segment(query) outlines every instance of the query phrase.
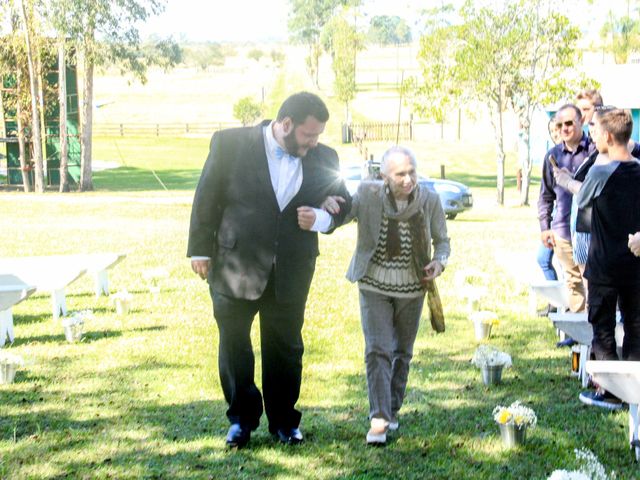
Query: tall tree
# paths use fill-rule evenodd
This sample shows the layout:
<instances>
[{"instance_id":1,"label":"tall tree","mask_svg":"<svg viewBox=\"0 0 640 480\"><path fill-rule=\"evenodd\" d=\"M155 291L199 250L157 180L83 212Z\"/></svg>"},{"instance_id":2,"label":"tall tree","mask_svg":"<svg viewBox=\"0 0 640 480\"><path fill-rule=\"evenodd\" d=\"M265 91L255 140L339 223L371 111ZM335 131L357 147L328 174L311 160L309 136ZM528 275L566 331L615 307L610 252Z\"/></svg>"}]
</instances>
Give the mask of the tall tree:
<instances>
[{"instance_id":1,"label":"tall tree","mask_svg":"<svg viewBox=\"0 0 640 480\"><path fill-rule=\"evenodd\" d=\"M41 118L40 101L40 77L37 66L38 61L37 56L38 43L36 39L35 16L34 4L33 0L22 0L20 11L22 18L29 74L29 78L31 98L31 143L33 151L33 160L35 163L35 191L39 193L44 193L44 168L42 144Z\"/></svg>"},{"instance_id":2,"label":"tall tree","mask_svg":"<svg viewBox=\"0 0 640 480\"><path fill-rule=\"evenodd\" d=\"M362 36L357 32L356 26L349 21L357 17L357 12L345 7L339 15L335 15L325 26L323 32L324 43L332 58L332 68L334 72L334 94L345 107L345 121L350 122L349 103L356 97L356 60L357 52L363 49Z\"/></svg>"},{"instance_id":3,"label":"tall tree","mask_svg":"<svg viewBox=\"0 0 640 480\"><path fill-rule=\"evenodd\" d=\"M640 48L640 18L635 18L631 16L631 9L630 0L627 0L627 14L617 18L610 9L607 19L601 30L601 35L606 43L606 49L613 54L616 64L622 64L627 62L629 55Z\"/></svg>"},{"instance_id":4,"label":"tall tree","mask_svg":"<svg viewBox=\"0 0 640 480\"><path fill-rule=\"evenodd\" d=\"M307 45L309 52L307 59L307 65L309 72L317 87L319 83L319 60L322 52L321 45L321 34L324 26L329 22L338 6L356 2L348 0L290 0L291 9L289 15L288 27L293 40Z\"/></svg>"},{"instance_id":5,"label":"tall tree","mask_svg":"<svg viewBox=\"0 0 640 480\"><path fill-rule=\"evenodd\" d=\"M165 3L161 0L132 0L115 2L111 0L57 0L63 3L69 13L65 34L76 42L82 72L81 135L81 166L80 191L93 190L92 175L92 122L94 69L97 65L107 61L120 65L123 70L131 71L144 80L147 64L140 50L140 41L137 24L162 11Z\"/></svg>"},{"instance_id":6,"label":"tall tree","mask_svg":"<svg viewBox=\"0 0 640 480\"><path fill-rule=\"evenodd\" d=\"M410 77L403 84L404 93L414 112L424 118L431 119L441 124L445 122L452 109L458 106L463 93L462 84L459 77L458 66L455 60L456 55L462 44L459 38L458 26L452 25L448 18L454 11L452 5L446 5L440 8L431 9L426 12L428 20L425 26L425 33L421 36L418 57L421 73L420 77Z\"/></svg>"},{"instance_id":7,"label":"tall tree","mask_svg":"<svg viewBox=\"0 0 640 480\"><path fill-rule=\"evenodd\" d=\"M412 40L411 30L406 21L398 16L381 15L372 17L367 36L370 42L384 45L408 43Z\"/></svg>"}]
</instances>

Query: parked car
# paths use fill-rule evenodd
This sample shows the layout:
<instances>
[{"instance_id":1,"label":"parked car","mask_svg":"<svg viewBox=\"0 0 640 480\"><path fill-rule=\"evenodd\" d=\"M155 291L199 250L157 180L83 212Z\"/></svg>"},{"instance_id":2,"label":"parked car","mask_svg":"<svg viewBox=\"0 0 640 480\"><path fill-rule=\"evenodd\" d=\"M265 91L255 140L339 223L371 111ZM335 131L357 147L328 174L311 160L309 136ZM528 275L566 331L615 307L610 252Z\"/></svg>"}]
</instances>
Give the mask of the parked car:
<instances>
[{"instance_id":1,"label":"parked car","mask_svg":"<svg viewBox=\"0 0 640 480\"><path fill-rule=\"evenodd\" d=\"M460 213L473 207L473 197L469 187L459 182L440 179L435 179L419 176L418 182L425 185L430 190L438 194L447 219L453 220ZM343 167L341 171L341 175L345 182L348 191L353 195L357 190L359 185L363 178L377 178L379 170L379 165L375 163L366 166L352 165Z\"/></svg>"}]
</instances>

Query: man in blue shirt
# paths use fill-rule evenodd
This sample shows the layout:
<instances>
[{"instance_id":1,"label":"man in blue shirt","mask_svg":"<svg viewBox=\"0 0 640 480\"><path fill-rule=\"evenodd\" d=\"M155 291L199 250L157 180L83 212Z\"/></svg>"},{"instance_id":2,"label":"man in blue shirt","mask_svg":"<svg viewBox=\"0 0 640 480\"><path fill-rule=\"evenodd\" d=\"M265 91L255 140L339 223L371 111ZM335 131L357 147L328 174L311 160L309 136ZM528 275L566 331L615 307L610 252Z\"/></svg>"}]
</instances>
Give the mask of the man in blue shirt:
<instances>
[{"instance_id":1,"label":"man in blue shirt","mask_svg":"<svg viewBox=\"0 0 640 480\"><path fill-rule=\"evenodd\" d=\"M543 164L540 196L538 202L538 215L541 231L542 244L552 248L564 271L569 294L569 308L571 312L579 312L585 309L585 292L582 276L578 267L573 259L570 230L570 219L572 199L572 194L557 184L554 178L550 157L553 156L560 168L565 168L573 174L583 162L595 150L595 146L582 129L582 116L579 108L573 104L566 104L559 109L556 115L556 121L559 128L562 141L547 152ZM552 217L554 206L556 210Z\"/></svg>"}]
</instances>

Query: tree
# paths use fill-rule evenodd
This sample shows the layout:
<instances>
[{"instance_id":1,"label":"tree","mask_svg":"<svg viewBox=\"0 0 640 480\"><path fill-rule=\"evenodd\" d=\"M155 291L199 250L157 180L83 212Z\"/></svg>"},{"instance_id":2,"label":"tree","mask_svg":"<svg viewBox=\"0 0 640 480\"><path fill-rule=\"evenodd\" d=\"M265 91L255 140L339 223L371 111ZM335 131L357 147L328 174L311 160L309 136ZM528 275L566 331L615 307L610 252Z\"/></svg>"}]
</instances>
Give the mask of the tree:
<instances>
[{"instance_id":1,"label":"tree","mask_svg":"<svg viewBox=\"0 0 640 480\"><path fill-rule=\"evenodd\" d=\"M357 4L360 0L289 0L291 7L289 16L288 27L293 41L308 45L309 53L307 60L307 68L316 85L319 85L319 59L322 51L320 42L322 29L331 18L338 6L350 3Z\"/></svg>"},{"instance_id":2,"label":"tree","mask_svg":"<svg viewBox=\"0 0 640 480\"><path fill-rule=\"evenodd\" d=\"M345 106L345 121L349 122L349 102L356 97L356 84L355 80L357 52L363 48L363 43L355 27L349 23L350 11L345 8L340 14L333 17L330 22L326 24L323 30L323 41L332 58L332 68L334 72L334 92L336 96Z\"/></svg>"},{"instance_id":3,"label":"tree","mask_svg":"<svg viewBox=\"0 0 640 480\"><path fill-rule=\"evenodd\" d=\"M38 59L36 58L38 46L36 41L35 14L33 1L22 0L20 12L22 17L29 75L29 79L31 100L31 143L33 151L33 160L35 163L35 191L38 193L44 193L44 164L43 159L40 108L40 77L37 66Z\"/></svg>"},{"instance_id":4,"label":"tree","mask_svg":"<svg viewBox=\"0 0 640 480\"><path fill-rule=\"evenodd\" d=\"M106 61L118 64L123 71L131 71L143 81L148 62L140 48L140 41L136 24L145 20L150 16L161 12L164 4L161 0L131 0L124 2L114 2L110 0L54 0L63 4L65 9L69 13L64 33L76 43L80 61L83 81L81 111L81 164L80 191L93 190L92 175L92 139L93 81L95 66Z\"/></svg>"},{"instance_id":5,"label":"tree","mask_svg":"<svg viewBox=\"0 0 640 480\"><path fill-rule=\"evenodd\" d=\"M233 107L233 113L234 117L241 121L244 127L252 123L261 116L262 112L261 105L253 100L251 97L242 97Z\"/></svg>"},{"instance_id":6,"label":"tree","mask_svg":"<svg viewBox=\"0 0 640 480\"><path fill-rule=\"evenodd\" d=\"M547 0L523 1L525 0L508 1L502 9L475 8L471 1L467 1L459 13L463 24L457 29L460 45L455 54L457 80L471 96L487 105L494 130L496 143L497 177L497 198L499 205L504 203L504 113L510 106L518 114L526 145L529 151L529 133L533 109L573 94L579 82L568 75L568 69L574 65L577 59L575 47L579 30L571 26L567 18L555 12ZM520 204L528 205L528 191L532 161L528 152L522 166L524 186Z\"/></svg>"},{"instance_id":7,"label":"tree","mask_svg":"<svg viewBox=\"0 0 640 480\"><path fill-rule=\"evenodd\" d=\"M630 17L630 5L629 0L627 0L627 14L619 18L614 17L613 12L609 11L608 18L602 28L601 33L602 38L608 42L606 49L612 53L617 64L621 64L626 63L630 54L640 48L640 19Z\"/></svg>"},{"instance_id":8,"label":"tree","mask_svg":"<svg viewBox=\"0 0 640 480\"><path fill-rule=\"evenodd\" d=\"M250 59L254 60L258 63L263 56L264 56L264 52L258 48L254 48L247 53L247 57Z\"/></svg>"},{"instance_id":9,"label":"tree","mask_svg":"<svg viewBox=\"0 0 640 480\"><path fill-rule=\"evenodd\" d=\"M404 19L397 16L379 15L381 16L374 16L371 20L367 37L370 42L385 45L394 44L409 43L412 39L411 30Z\"/></svg>"},{"instance_id":10,"label":"tree","mask_svg":"<svg viewBox=\"0 0 640 480\"><path fill-rule=\"evenodd\" d=\"M459 39L458 27L451 24L446 18L453 12L453 6L447 5L439 9L434 9L427 11L428 22L426 26L425 33L421 36L418 57L422 77L409 77L402 86L404 94L413 111L422 117L433 120L441 124L445 122L448 113L458 105L463 92L462 85L457 70L456 55L462 43Z\"/></svg>"}]
</instances>

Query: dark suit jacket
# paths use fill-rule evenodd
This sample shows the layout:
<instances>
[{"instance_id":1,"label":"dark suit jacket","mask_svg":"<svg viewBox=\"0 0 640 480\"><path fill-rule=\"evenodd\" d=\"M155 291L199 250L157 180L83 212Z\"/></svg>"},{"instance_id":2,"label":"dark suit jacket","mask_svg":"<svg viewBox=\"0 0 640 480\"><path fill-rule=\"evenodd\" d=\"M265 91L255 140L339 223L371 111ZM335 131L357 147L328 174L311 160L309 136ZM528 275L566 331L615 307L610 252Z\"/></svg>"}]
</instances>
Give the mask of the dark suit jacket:
<instances>
[{"instance_id":1,"label":"dark suit jacket","mask_svg":"<svg viewBox=\"0 0 640 480\"><path fill-rule=\"evenodd\" d=\"M318 207L327 195L340 195L349 200L339 215L333 217L335 226L340 224L350 207L350 197L339 175L338 156L334 150L321 144L309 151L302 161L303 181L299 191L281 213L271 183L262 130L268 120L257 126L219 131L213 135L208 156L194 197L187 256L207 256L212 258L212 268L209 274L209 281L215 291L235 298L252 300L260 297L266 286L271 270L275 267L275 288L278 301L305 301L315 268L315 260L319 254L317 233L300 229L297 222L297 208L301 206Z\"/></svg>"}]
</instances>

